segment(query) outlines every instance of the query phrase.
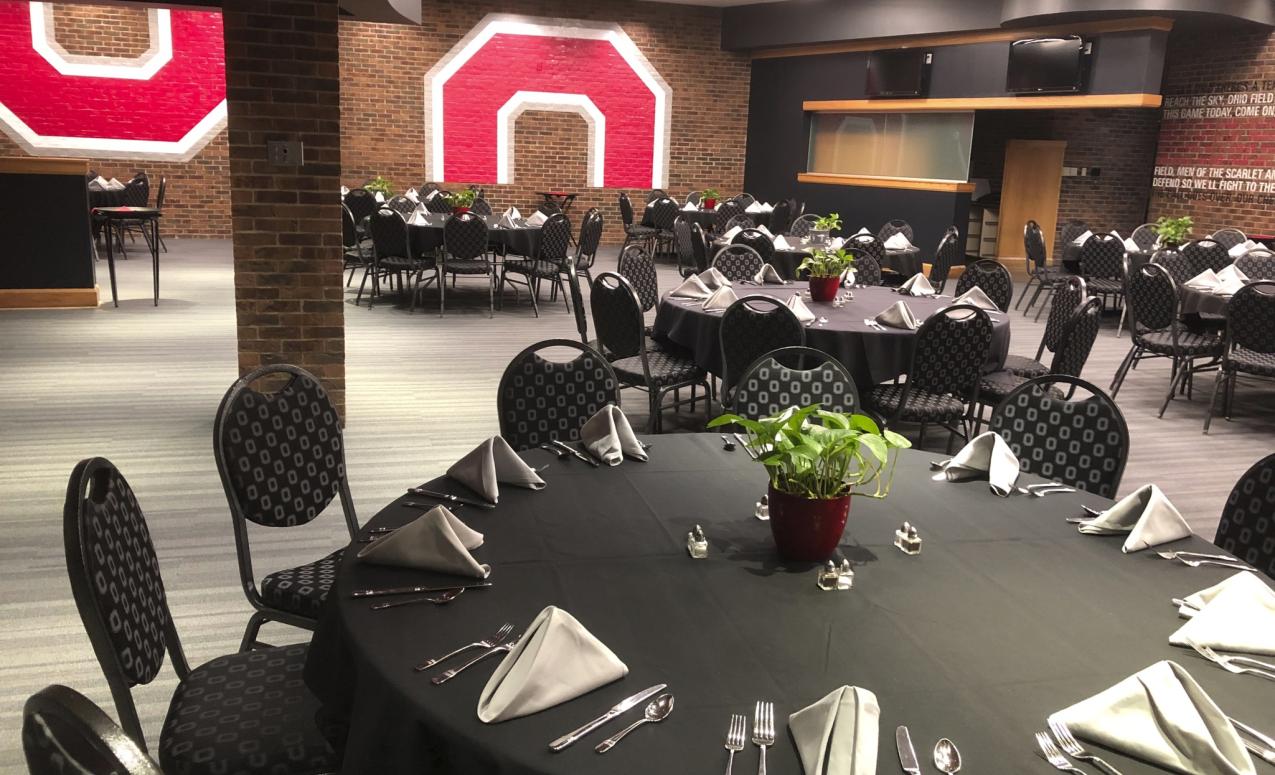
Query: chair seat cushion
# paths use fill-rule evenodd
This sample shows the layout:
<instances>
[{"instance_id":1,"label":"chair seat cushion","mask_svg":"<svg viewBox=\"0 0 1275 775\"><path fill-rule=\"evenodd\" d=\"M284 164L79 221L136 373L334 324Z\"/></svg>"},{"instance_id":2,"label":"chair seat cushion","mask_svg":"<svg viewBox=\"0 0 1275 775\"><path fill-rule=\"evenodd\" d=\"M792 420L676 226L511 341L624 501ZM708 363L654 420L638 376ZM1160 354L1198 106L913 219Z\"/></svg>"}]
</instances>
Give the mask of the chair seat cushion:
<instances>
[{"instance_id":1,"label":"chair seat cushion","mask_svg":"<svg viewBox=\"0 0 1275 775\"><path fill-rule=\"evenodd\" d=\"M1239 346L1235 346L1228 357L1228 361L1236 370L1251 374L1266 376L1275 376L1275 353L1263 353Z\"/></svg>"},{"instance_id":2,"label":"chair seat cushion","mask_svg":"<svg viewBox=\"0 0 1275 775\"><path fill-rule=\"evenodd\" d=\"M635 225L626 226L625 230L628 235L641 238L648 237L653 237L660 233L660 230L654 227L644 225L634 224Z\"/></svg>"},{"instance_id":3,"label":"chair seat cushion","mask_svg":"<svg viewBox=\"0 0 1275 775\"><path fill-rule=\"evenodd\" d=\"M1110 294L1123 293L1123 285L1121 281L1117 279L1107 278L1085 278L1086 287L1089 292L1096 294Z\"/></svg>"},{"instance_id":4,"label":"chair seat cushion","mask_svg":"<svg viewBox=\"0 0 1275 775\"><path fill-rule=\"evenodd\" d=\"M1038 361L1024 356L1007 355L1002 371L1028 378L1032 378L1045 375L1049 372L1049 368Z\"/></svg>"},{"instance_id":5,"label":"chair seat cushion","mask_svg":"<svg viewBox=\"0 0 1275 775\"><path fill-rule=\"evenodd\" d=\"M1137 336L1137 343L1147 350L1156 353L1167 355L1222 355L1223 343L1217 336L1178 330L1178 345L1174 345L1171 331L1165 330L1142 333Z\"/></svg>"},{"instance_id":6,"label":"chair seat cushion","mask_svg":"<svg viewBox=\"0 0 1275 775\"><path fill-rule=\"evenodd\" d=\"M260 585L261 596L267 604L281 610L312 618L317 619L331 587L335 580L344 550L340 549L314 562L266 575Z\"/></svg>"},{"instance_id":7,"label":"chair seat cushion","mask_svg":"<svg viewBox=\"0 0 1275 775\"><path fill-rule=\"evenodd\" d=\"M700 380L705 378L706 372L690 359L662 349L654 351L648 346L647 357L652 383L657 387ZM641 356L630 356L612 362L612 366L621 381L629 384L646 385L646 380L642 367Z\"/></svg>"},{"instance_id":8,"label":"chair seat cushion","mask_svg":"<svg viewBox=\"0 0 1275 775\"><path fill-rule=\"evenodd\" d=\"M1016 388L1028 381L1029 377L1013 373L1006 370L1002 370L986 374L981 378L979 388L979 400L986 405L993 405L997 404Z\"/></svg>"},{"instance_id":9,"label":"chair seat cushion","mask_svg":"<svg viewBox=\"0 0 1275 775\"><path fill-rule=\"evenodd\" d=\"M444 267L448 273L457 274L469 274L476 275L489 273L491 265L488 261L476 258L474 259L445 259Z\"/></svg>"},{"instance_id":10,"label":"chair seat cushion","mask_svg":"<svg viewBox=\"0 0 1275 775\"><path fill-rule=\"evenodd\" d=\"M931 393L920 389L915 389L909 392L906 408L897 418L907 421L944 422L959 419L965 412L964 402L951 396ZM898 413L906 385L891 385L876 386L870 393L867 401L883 417L891 417Z\"/></svg>"},{"instance_id":11,"label":"chair seat cushion","mask_svg":"<svg viewBox=\"0 0 1275 775\"><path fill-rule=\"evenodd\" d=\"M308 646L304 643L221 656L197 668L179 685L170 703L159 742L159 757L162 770L169 775L254 775L261 772L276 775L307 775L338 771L338 762L333 750L324 739L315 721L321 706L302 681Z\"/></svg>"},{"instance_id":12,"label":"chair seat cushion","mask_svg":"<svg viewBox=\"0 0 1275 775\"><path fill-rule=\"evenodd\" d=\"M402 257L384 257L378 260L381 268L393 271L415 271L431 267L432 261Z\"/></svg>"},{"instance_id":13,"label":"chair seat cushion","mask_svg":"<svg viewBox=\"0 0 1275 775\"><path fill-rule=\"evenodd\" d=\"M557 263L542 259L530 260L522 259L520 260L506 260L505 265L505 271L509 273L528 275L545 279L554 279L559 275L560 267Z\"/></svg>"}]
</instances>

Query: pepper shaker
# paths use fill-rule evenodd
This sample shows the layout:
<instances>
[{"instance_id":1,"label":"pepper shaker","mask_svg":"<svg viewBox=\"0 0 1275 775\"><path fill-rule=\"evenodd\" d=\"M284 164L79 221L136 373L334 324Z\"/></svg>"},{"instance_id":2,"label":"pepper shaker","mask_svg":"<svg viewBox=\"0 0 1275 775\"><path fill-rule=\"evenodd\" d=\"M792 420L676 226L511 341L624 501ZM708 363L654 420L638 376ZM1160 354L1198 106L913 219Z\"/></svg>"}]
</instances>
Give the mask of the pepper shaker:
<instances>
[{"instance_id":1,"label":"pepper shaker","mask_svg":"<svg viewBox=\"0 0 1275 775\"><path fill-rule=\"evenodd\" d=\"M832 560L828 560L825 566L819 570L817 578L817 585L820 590L829 591L833 591L838 590L840 574L836 563Z\"/></svg>"},{"instance_id":2,"label":"pepper shaker","mask_svg":"<svg viewBox=\"0 0 1275 775\"><path fill-rule=\"evenodd\" d=\"M908 555L914 556L920 554L922 546L922 540L919 535L915 526L908 522L904 522L902 526L896 531L894 545L901 551Z\"/></svg>"},{"instance_id":3,"label":"pepper shaker","mask_svg":"<svg viewBox=\"0 0 1275 775\"><path fill-rule=\"evenodd\" d=\"M687 540L687 550L692 559L703 559L707 557L708 551L708 544L707 539L700 525L696 524L693 530L688 533Z\"/></svg>"},{"instance_id":4,"label":"pepper shaker","mask_svg":"<svg viewBox=\"0 0 1275 775\"><path fill-rule=\"evenodd\" d=\"M848 559L843 559L837 574L836 589L842 591L853 588L854 578L854 572Z\"/></svg>"}]
</instances>

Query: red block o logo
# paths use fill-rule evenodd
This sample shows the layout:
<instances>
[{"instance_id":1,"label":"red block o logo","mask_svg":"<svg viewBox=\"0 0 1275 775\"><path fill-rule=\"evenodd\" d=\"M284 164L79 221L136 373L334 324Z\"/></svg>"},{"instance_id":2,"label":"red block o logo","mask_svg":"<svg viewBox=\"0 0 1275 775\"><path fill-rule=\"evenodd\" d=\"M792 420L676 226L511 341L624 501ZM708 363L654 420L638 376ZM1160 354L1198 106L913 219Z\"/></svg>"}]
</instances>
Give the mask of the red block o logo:
<instances>
[{"instance_id":1,"label":"red block o logo","mask_svg":"<svg viewBox=\"0 0 1275 775\"><path fill-rule=\"evenodd\" d=\"M0 2L0 103L0 128L30 154L57 156L101 156L188 161L226 124L225 72L221 13L149 9L150 48L137 58L78 56L67 53L54 39L52 6L45 3Z\"/></svg>"},{"instance_id":2,"label":"red block o logo","mask_svg":"<svg viewBox=\"0 0 1275 775\"><path fill-rule=\"evenodd\" d=\"M526 110L553 110L579 113L589 126L589 186L623 188L665 187L667 181L672 90L618 25L572 20L490 14L430 69L425 78L427 175L439 180L505 184L512 182L514 122Z\"/></svg>"}]
</instances>

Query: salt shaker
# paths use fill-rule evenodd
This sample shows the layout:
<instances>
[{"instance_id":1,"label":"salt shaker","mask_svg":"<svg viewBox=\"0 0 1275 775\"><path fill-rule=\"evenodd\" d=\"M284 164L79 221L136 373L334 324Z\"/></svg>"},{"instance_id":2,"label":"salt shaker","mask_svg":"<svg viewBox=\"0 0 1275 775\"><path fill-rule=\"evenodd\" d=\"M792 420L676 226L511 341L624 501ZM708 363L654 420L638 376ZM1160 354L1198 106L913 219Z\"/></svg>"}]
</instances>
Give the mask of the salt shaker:
<instances>
[{"instance_id":1,"label":"salt shaker","mask_svg":"<svg viewBox=\"0 0 1275 775\"><path fill-rule=\"evenodd\" d=\"M708 551L708 542L701 526L697 524L692 531L689 532L687 538L687 549L692 559L703 559L707 557Z\"/></svg>"},{"instance_id":2,"label":"salt shaker","mask_svg":"<svg viewBox=\"0 0 1275 775\"><path fill-rule=\"evenodd\" d=\"M843 559L837 573L836 589L843 591L852 588L854 581L854 573L848 559Z\"/></svg>"},{"instance_id":3,"label":"salt shaker","mask_svg":"<svg viewBox=\"0 0 1275 775\"><path fill-rule=\"evenodd\" d=\"M909 555L917 555L921 552L922 544L922 540L919 536L916 527L908 522L904 522L902 526L896 531L894 545L901 551Z\"/></svg>"},{"instance_id":4,"label":"salt shaker","mask_svg":"<svg viewBox=\"0 0 1275 775\"><path fill-rule=\"evenodd\" d=\"M768 502L768 494L763 493L760 500L755 504L755 517L760 520L767 521L770 519Z\"/></svg>"},{"instance_id":5,"label":"salt shaker","mask_svg":"<svg viewBox=\"0 0 1275 775\"><path fill-rule=\"evenodd\" d=\"M817 579L817 585L820 590L829 591L836 591L839 587L840 573L836 564L833 560L829 560L824 567L820 569Z\"/></svg>"}]
</instances>

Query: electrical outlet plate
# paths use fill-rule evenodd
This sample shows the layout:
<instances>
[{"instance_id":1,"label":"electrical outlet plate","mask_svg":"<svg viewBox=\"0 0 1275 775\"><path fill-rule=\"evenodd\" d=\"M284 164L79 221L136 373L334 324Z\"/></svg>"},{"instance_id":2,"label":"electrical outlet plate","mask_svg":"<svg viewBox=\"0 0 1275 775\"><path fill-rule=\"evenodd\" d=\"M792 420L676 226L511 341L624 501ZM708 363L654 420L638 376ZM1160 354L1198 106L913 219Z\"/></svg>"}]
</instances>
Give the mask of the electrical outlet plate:
<instances>
[{"instance_id":1,"label":"electrical outlet plate","mask_svg":"<svg viewBox=\"0 0 1275 775\"><path fill-rule=\"evenodd\" d=\"M303 143L296 141L271 140L267 142L267 155L269 163L279 166L301 166L303 162Z\"/></svg>"}]
</instances>

